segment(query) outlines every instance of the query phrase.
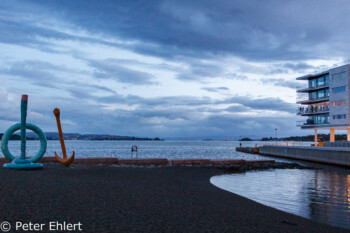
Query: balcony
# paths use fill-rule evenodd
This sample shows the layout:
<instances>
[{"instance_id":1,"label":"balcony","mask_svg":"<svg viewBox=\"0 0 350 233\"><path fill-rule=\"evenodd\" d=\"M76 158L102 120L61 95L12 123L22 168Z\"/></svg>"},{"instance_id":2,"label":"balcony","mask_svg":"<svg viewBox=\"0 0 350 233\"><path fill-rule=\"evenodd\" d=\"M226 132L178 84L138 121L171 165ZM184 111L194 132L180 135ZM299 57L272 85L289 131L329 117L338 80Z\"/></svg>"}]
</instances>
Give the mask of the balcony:
<instances>
[{"instance_id":1,"label":"balcony","mask_svg":"<svg viewBox=\"0 0 350 233\"><path fill-rule=\"evenodd\" d=\"M324 75L328 73L329 73L328 69L325 68L324 71L315 71L315 73L314 74L310 74L300 77L297 78L297 80L307 80L317 77Z\"/></svg>"},{"instance_id":2,"label":"balcony","mask_svg":"<svg viewBox=\"0 0 350 233\"><path fill-rule=\"evenodd\" d=\"M325 127L329 126L329 121L325 120L322 122L315 122L315 121L311 119L307 119L306 121L297 121L297 126L303 128L309 128L320 127L324 126Z\"/></svg>"},{"instance_id":3,"label":"balcony","mask_svg":"<svg viewBox=\"0 0 350 233\"><path fill-rule=\"evenodd\" d=\"M296 126L299 127L306 125L307 122L304 120L302 121L298 121L296 122Z\"/></svg>"},{"instance_id":4,"label":"balcony","mask_svg":"<svg viewBox=\"0 0 350 233\"><path fill-rule=\"evenodd\" d=\"M325 113L329 112L329 106L327 105L315 105L317 106L302 107L304 106L298 107L297 111L297 115L305 116L309 116L319 114Z\"/></svg>"},{"instance_id":5,"label":"balcony","mask_svg":"<svg viewBox=\"0 0 350 233\"><path fill-rule=\"evenodd\" d=\"M329 96L323 97L310 97L307 95L299 95L302 93L298 93L297 98L297 104L311 104L323 102L329 101Z\"/></svg>"},{"instance_id":6,"label":"balcony","mask_svg":"<svg viewBox=\"0 0 350 233\"><path fill-rule=\"evenodd\" d=\"M307 85L302 85L296 88L299 88L297 89L297 93L308 93L310 92L324 89L329 88L329 83L325 83L322 85L316 85L312 87L310 87Z\"/></svg>"}]
</instances>

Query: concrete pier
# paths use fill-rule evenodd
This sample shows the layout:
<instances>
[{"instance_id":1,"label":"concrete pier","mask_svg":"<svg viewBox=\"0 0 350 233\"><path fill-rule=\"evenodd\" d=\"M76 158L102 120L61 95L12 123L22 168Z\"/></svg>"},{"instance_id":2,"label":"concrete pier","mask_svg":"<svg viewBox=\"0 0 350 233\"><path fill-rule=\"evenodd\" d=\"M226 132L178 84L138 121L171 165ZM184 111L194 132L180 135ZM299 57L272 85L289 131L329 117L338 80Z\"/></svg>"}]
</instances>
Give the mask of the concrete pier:
<instances>
[{"instance_id":1,"label":"concrete pier","mask_svg":"<svg viewBox=\"0 0 350 233\"><path fill-rule=\"evenodd\" d=\"M323 163L328 164L341 166L350 167L350 148L328 147L311 147L299 146L301 147L295 146L277 146L265 145L259 148L259 154L279 157L295 159L307 161Z\"/></svg>"},{"instance_id":2,"label":"concrete pier","mask_svg":"<svg viewBox=\"0 0 350 233\"><path fill-rule=\"evenodd\" d=\"M259 147L236 147L236 151L240 152L249 153L258 154L259 152Z\"/></svg>"}]
</instances>

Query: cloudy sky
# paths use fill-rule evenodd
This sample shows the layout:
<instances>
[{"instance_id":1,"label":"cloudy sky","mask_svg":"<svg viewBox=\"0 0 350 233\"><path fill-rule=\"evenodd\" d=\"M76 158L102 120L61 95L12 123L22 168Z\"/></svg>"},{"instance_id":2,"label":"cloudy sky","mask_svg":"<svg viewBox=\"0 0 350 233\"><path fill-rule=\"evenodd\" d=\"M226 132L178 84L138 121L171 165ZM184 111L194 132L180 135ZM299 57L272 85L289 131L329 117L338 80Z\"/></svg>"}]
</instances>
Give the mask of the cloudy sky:
<instances>
[{"instance_id":1,"label":"cloudy sky","mask_svg":"<svg viewBox=\"0 0 350 233\"><path fill-rule=\"evenodd\" d=\"M0 1L0 133L20 119L20 96L25 93L29 95L28 121L37 125L47 132L58 131L52 110L56 107L61 109L62 127L65 132L90 133L153 137L198 139L203 138L228 138L273 136L276 127L280 136L302 135L313 132L302 131L296 127L296 77L329 67L350 58L349 32L350 16L350 3L346 0L325 1L321 0L308 1L248 0L197 0L155 1L151 0L119 1L61 1Z\"/></svg>"}]
</instances>

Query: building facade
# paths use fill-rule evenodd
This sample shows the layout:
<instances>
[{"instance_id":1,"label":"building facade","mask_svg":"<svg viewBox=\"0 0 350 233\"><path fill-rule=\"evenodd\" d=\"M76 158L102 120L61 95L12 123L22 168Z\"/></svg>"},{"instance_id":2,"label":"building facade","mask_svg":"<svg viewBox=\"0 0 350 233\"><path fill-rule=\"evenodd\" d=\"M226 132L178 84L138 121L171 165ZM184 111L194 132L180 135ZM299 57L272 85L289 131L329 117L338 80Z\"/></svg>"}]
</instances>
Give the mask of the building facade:
<instances>
[{"instance_id":1,"label":"building facade","mask_svg":"<svg viewBox=\"0 0 350 233\"><path fill-rule=\"evenodd\" d=\"M349 114L349 73L350 65L348 64L317 73L306 75L296 79L303 81L304 85L297 90L298 99L296 103L301 105L298 108L297 114L307 119L305 121L299 122L298 126L302 129L313 129L315 132L315 145L317 145L317 129L321 129L330 130L330 141L335 142L335 130L347 130L347 140L350 141Z\"/></svg>"}]
</instances>

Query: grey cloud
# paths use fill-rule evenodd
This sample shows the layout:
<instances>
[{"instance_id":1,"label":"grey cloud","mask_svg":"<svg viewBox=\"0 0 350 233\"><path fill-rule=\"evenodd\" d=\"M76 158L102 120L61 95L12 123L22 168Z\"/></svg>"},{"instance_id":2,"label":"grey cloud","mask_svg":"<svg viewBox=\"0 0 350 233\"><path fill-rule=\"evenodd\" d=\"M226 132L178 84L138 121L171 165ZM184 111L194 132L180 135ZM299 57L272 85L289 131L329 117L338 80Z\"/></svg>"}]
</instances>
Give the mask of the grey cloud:
<instances>
[{"instance_id":1,"label":"grey cloud","mask_svg":"<svg viewBox=\"0 0 350 233\"><path fill-rule=\"evenodd\" d=\"M186 59L185 62L187 68L183 69L177 69L177 79L184 81L197 81L202 82L209 81L215 78L227 79L242 80L246 80L249 78L245 75L236 73L228 72L221 66L220 62L204 62L198 59Z\"/></svg>"},{"instance_id":2,"label":"grey cloud","mask_svg":"<svg viewBox=\"0 0 350 233\"><path fill-rule=\"evenodd\" d=\"M295 89L301 84L296 81L293 81L287 80L280 78L262 78L264 79L260 79L261 83L269 83L274 85L277 86L285 87Z\"/></svg>"},{"instance_id":3,"label":"grey cloud","mask_svg":"<svg viewBox=\"0 0 350 233\"><path fill-rule=\"evenodd\" d=\"M106 45L163 58L182 64L186 69L180 69L167 64L160 64L159 68L175 71L179 80L204 82L214 77L246 80L245 73L267 74L272 73L302 72L312 68L302 60L309 59L328 59L345 57L350 51L348 44L349 33L346 29L350 21L349 5L344 2L294 1L285 2L275 0L259 1L216 1L212 0L190 1L106 1L102 4L97 1L61 1L0 1L0 27L4 33L0 34L0 42L34 48L51 53L65 53L69 55L81 53L83 48L77 47L75 51L62 50L60 42L85 42ZM217 100L207 97L185 96L165 96L157 98L146 98L135 95L121 95L110 88L81 80L77 81L65 80L66 74L76 74L77 70L71 70L45 63L34 61L25 61L21 63L10 63L7 68L1 67L3 73L17 78L22 82L29 82L38 88L43 87L61 90L57 96L44 99L40 96L35 96L30 100L36 103L32 108L33 112L44 115L33 119L34 123L42 125L45 130L56 128L52 113L52 107L62 107L66 118L75 123L64 128L70 132L93 133L97 132L114 134L142 136L157 136L186 135L193 136L208 135L234 135L247 133L265 136L269 128L282 127L286 128L286 134L297 131L296 127L290 127L291 122L295 121L295 105L276 98L266 98L258 99L247 96L238 96ZM94 75L100 79L109 79L133 85L148 85L155 84L158 77L131 67L149 65L144 63L126 59L113 60L85 61L91 67L95 69ZM85 32L87 36L79 36L40 26L37 22L47 19L59 22L65 21L73 29L80 29ZM229 73L221 67L220 61L232 57L240 57L243 64L231 64L238 67L238 73ZM4 102L10 102L7 98L0 96L3 101L0 105L1 120L11 121L18 116ZM279 79L263 80L277 86L293 87L295 82ZM273 111L270 117L241 116L240 112ZM120 104L132 106L132 110L117 109L113 111L105 108L109 104ZM262 66L272 61L285 65L267 67ZM231 106L223 109L218 109L217 104ZM262 61L262 64L254 65L254 61ZM216 91L207 87L206 91ZM102 91L105 95L95 95ZM112 42L108 40L103 38L112 38Z\"/></svg>"},{"instance_id":4,"label":"grey cloud","mask_svg":"<svg viewBox=\"0 0 350 233\"><path fill-rule=\"evenodd\" d=\"M25 60L18 62L10 63L5 67L0 69L0 71L4 74L18 77L20 79L25 83L29 83L33 84L38 87L43 87L48 88L57 89L70 92L77 97L88 97L92 98L94 96L90 94L97 91L106 92L112 94L116 94L115 91L107 87L88 83L83 80L80 81L76 79L67 79L64 77L74 77L75 74L84 74L84 72L79 70L75 70L62 66L54 65L48 62L37 61L33 60Z\"/></svg>"},{"instance_id":5,"label":"grey cloud","mask_svg":"<svg viewBox=\"0 0 350 233\"><path fill-rule=\"evenodd\" d=\"M184 96L166 96L155 98L145 98L135 95L129 95L125 96L117 95L109 95L111 96L100 97L96 99L102 103L121 103L131 105L142 105L146 107L166 107L170 109L176 106L185 106L190 107L208 105L213 103L213 100L207 97Z\"/></svg>"},{"instance_id":6,"label":"grey cloud","mask_svg":"<svg viewBox=\"0 0 350 233\"><path fill-rule=\"evenodd\" d=\"M205 90L209 92L218 92L227 91L230 89L226 87L203 87L202 90Z\"/></svg>"},{"instance_id":7,"label":"grey cloud","mask_svg":"<svg viewBox=\"0 0 350 233\"><path fill-rule=\"evenodd\" d=\"M247 112L251 111L251 108L243 105L233 105L225 109L225 111L235 113Z\"/></svg>"},{"instance_id":8,"label":"grey cloud","mask_svg":"<svg viewBox=\"0 0 350 233\"><path fill-rule=\"evenodd\" d=\"M302 71L310 69L314 69L317 68L313 66L302 62L298 63L288 63L284 64L284 67L292 70L293 71Z\"/></svg>"},{"instance_id":9,"label":"grey cloud","mask_svg":"<svg viewBox=\"0 0 350 233\"><path fill-rule=\"evenodd\" d=\"M98 61L94 61L90 60L89 65L95 68L94 77L101 79L111 79L123 83L138 85L148 85L155 84L155 77L152 75L143 71L139 71L134 69L128 68L119 64L118 61L110 60Z\"/></svg>"},{"instance_id":10,"label":"grey cloud","mask_svg":"<svg viewBox=\"0 0 350 233\"><path fill-rule=\"evenodd\" d=\"M231 79L240 80L246 80L249 78L245 75L244 75L233 73L228 73L230 74L226 74L227 78Z\"/></svg>"},{"instance_id":11,"label":"grey cloud","mask_svg":"<svg viewBox=\"0 0 350 233\"><path fill-rule=\"evenodd\" d=\"M34 8L36 3L47 7L49 11L62 12L62 17L92 32L101 33L120 37L127 40L134 40L146 42L142 44L137 44L133 46L134 51L165 57L188 56L199 57L222 54L231 54L252 60L293 60L323 57L328 55L335 43L345 45L349 35L343 29L350 20L347 14L348 6L342 3L343 9L339 11L338 4L315 1L293 1L286 4L276 0L262 1L222 1L206 0L199 3L195 1L148 1L143 3L128 1L109 1L102 4L95 1L32 1ZM346 55L349 49L345 49L332 54L331 56ZM88 17L99 13L99 17ZM336 14L343 17L332 17ZM327 49L320 50L320 46Z\"/></svg>"},{"instance_id":12,"label":"grey cloud","mask_svg":"<svg viewBox=\"0 0 350 233\"><path fill-rule=\"evenodd\" d=\"M96 1L37 1L25 2L26 7L18 8L17 6L24 5L23 1L16 2L17 4L0 3L4 8L1 13L13 12L0 19L0 27L9 33L3 33L0 38L3 43L24 44L35 46L55 52L53 48L47 40L38 40L38 38L51 39L85 41L106 44L117 47L122 47L138 52L171 59L181 60L185 57L193 57L210 59L220 56L232 55L246 59L264 61L280 60L297 61L303 59L327 58L341 56L346 57L349 50L346 45L349 34L344 28L344 22L350 22L348 14L342 11L341 17L332 17L335 13L339 14L338 5L333 3L310 1L295 1L285 4L275 0L264 2L254 0L249 3L245 1L224 1L204 0L199 3L195 1L146 1L141 6L138 2L126 1L108 1L103 4ZM10 18L16 16L19 8L27 15L26 19L34 18L38 20L39 15L49 16L49 12L54 12L53 16L58 20L63 19L78 27L93 33L114 36L126 41L136 41L136 43L126 44L81 36L75 36L62 32L37 26L29 20L24 22ZM289 68L303 69L308 68L303 64L291 64ZM185 80L191 80L191 76L185 74L178 77ZM342 4L345 10L349 10L347 4ZM89 17L98 13L100 17ZM318 12L323 12L322 18ZM294 12L298 11L298 18ZM338 46L344 48L339 51Z\"/></svg>"},{"instance_id":13,"label":"grey cloud","mask_svg":"<svg viewBox=\"0 0 350 233\"><path fill-rule=\"evenodd\" d=\"M43 116L31 115L28 116L28 120L32 123L39 125L45 131L51 131L56 130L55 120L51 110L55 107L59 107L63 118L73 123L63 125L66 132L92 133L104 133L121 135L157 137L185 137L192 138L205 136L216 137L227 135L233 136L250 134L258 137L265 136L269 136L268 129L281 128L290 129L290 122L296 121L296 116L283 117L279 114L272 114L269 116L246 116L242 118L239 113L257 110L272 110L286 111L281 106L286 103L277 99L266 99L258 100L245 97L239 97L227 99L220 103L228 103L232 105L225 109L218 109L213 106L219 102L209 99L205 99L185 97L180 97L176 98L172 97L147 99L135 96L129 98L116 95L115 99L120 98L120 102L128 103L130 98L132 103L137 103L134 110L117 109L113 111L105 109L104 102L91 102L79 97L85 94L78 93L77 96L69 96L57 98L51 97L43 99L40 95L34 95L30 96L31 107L30 111L38 113ZM10 111L15 112L9 120L19 120L19 106ZM6 108L3 102L0 106L0 112L5 112ZM294 128L285 131L286 135L294 131ZM233 105L231 104L244 101L243 105L237 104ZM4 127L0 121L0 130ZM274 105L278 103L278 107Z\"/></svg>"},{"instance_id":14,"label":"grey cloud","mask_svg":"<svg viewBox=\"0 0 350 233\"><path fill-rule=\"evenodd\" d=\"M236 96L223 100L215 102L217 103L221 103L230 104L235 103L243 105L250 108L254 110L263 110L278 111L282 111L290 113L295 113L295 109L297 108L297 104L292 104L284 101L279 98L262 98L258 99L252 98L245 96Z\"/></svg>"},{"instance_id":15,"label":"grey cloud","mask_svg":"<svg viewBox=\"0 0 350 233\"><path fill-rule=\"evenodd\" d=\"M4 68L0 70L5 74L19 77L26 80L24 82L28 82L44 87L56 88L55 82L56 84L60 78L48 70L50 69L51 64L42 62L26 61L22 62L20 62L12 63L8 68ZM47 65L48 67L45 66Z\"/></svg>"},{"instance_id":16,"label":"grey cloud","mask_svg":"<svg viewBox=\"0 0 350 233\"><path fill-rule=\"evenodd\" d=\"M219 66L211 64L204 64L206 63L191 61L193 62L186 64L190 67L178 73L177 78L178 79L185 81L200 81L205 79L217 77L221 75L223 71L222 70Z\"/></svg>"}]
</instances>

